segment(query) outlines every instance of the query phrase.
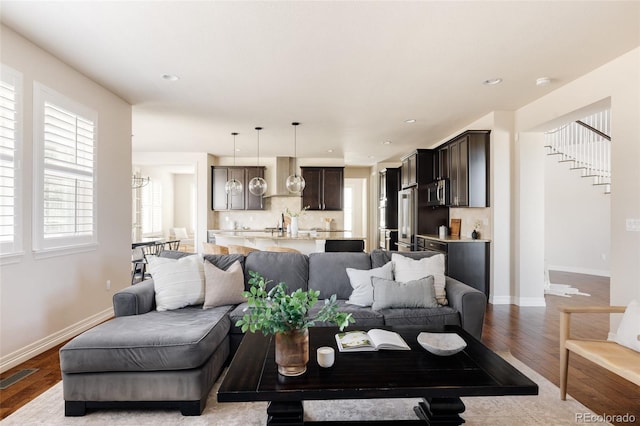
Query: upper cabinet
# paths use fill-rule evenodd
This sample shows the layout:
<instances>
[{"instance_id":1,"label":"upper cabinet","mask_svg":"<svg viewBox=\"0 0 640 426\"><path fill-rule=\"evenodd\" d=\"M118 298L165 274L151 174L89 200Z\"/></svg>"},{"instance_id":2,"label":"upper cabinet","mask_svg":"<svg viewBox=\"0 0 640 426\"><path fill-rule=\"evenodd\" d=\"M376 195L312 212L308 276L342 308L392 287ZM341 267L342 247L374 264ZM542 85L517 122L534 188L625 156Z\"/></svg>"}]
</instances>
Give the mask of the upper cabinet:
<instances>
[{"instance_id":1,"label":"upper cabinet","mask_svg":"<svg viewBox=\"0 0 640 426\"><path fill-rule=\"evenodd\" d=\"M450 183L450 206L459 207L487 207L489 203L488 183L489 171L489 137L490 131L479 130L481 131L472 130L463 133L438 148L438 175L442 178L448 178Z\"/></svg>"},{"instance_id":2,"label":"upper cabinet","mask_svg":"<svg viewBox=\"0 0 640 426\"><path fill-rule=\"evenodd\" d=\"M250 167L212 166L212 210L264 210L263 197L251 194L248 189L248 183L254 177L264 177L265 167ZM242 183L243 189L240 194L227 194L225 190L225 183L233 177Z\"/></svg>"},{"instance_id":3,"label":"upper cabinet","mask_svg":"<svg viewBox=\"0 0 640 426\"><path fill-rule=\"evenodd\" d=\"M309 206L309 210L342 210L343 206L344 167L301 167L301 175L305 180L306 184L302 194L302 206Z\"/></svg>"},{"instance_id":4,"label":"upper cabinet","mask_svg":"<svg viewBox=\"0 0 640 426\"><path fill-rule=\"evenodd\" d=\"M434 159L435 151L427 149L418 149L401 158L402 163L401 168L401 185L402 189L420 184L430 183L434 178Z\"/></svg>"}]
</instances>

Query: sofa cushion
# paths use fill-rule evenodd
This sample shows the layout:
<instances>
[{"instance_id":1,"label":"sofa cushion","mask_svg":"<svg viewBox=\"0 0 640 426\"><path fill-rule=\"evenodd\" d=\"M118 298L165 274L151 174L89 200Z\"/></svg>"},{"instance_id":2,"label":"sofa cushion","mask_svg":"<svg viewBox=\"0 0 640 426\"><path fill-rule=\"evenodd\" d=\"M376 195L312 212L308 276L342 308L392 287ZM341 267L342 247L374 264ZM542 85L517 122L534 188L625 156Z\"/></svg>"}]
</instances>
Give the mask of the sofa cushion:
<instances>
[{"instance_id":1,"label":"sofa cushion","mask_svg":"<svg viewBox=\"0 0 640 426\"><path fill-rule=\"evenodd\" d=\"M434 283L433 276L405 282L400 282L376 277L372 277L373 287L374 288L372 309L376 311L387 308L429 308L438 307L438 303L435 297Z\"/></svg>"},{"instance_id":2,"label":"sofa cushion","mask_svg":"<svg viewBox=\"0 0 640 426\"><path fill-rule=\"evenodd\" d=\"M444 325L461 325L458 311L450 307L445 307L441 306L436 308L392 308L382 309L377 312L383 315L385 325L390 326L414 325L431 326L440 327Z\"/></svg>"},{"instance_id":3,"label":"sofa cushion","mask_svg":"<svg viewBox=\"0 0 640 426\"><path fill-rule=\"evenodd\" d=\"M202 304L204 300L204 272L202 260L196 256L188 256L177 259L153 256L147 256L148 269L154 281L156 309L162 311L176 309L191 305Z\"/></svg>"},{"instance_id":4,"label":"sofa cushion","mask_svg":"<svg viewBox=\"0 0 640 426\"><path fill-rule=\"evenodd\" d=\"M245 289L249 289L249 271L254 271L259 273L266 279L271 281L267 287L269 290L282 281L285 283L289 291L292 292L299 288L306 291L309 274L309 265L307 256L299 253L281 252L256 251L250 253L246 256L244 269L245 283Z\"/></svg>"},{"instance_id":5,"label":"sofa cushion","mask_svg":"<svg viewBox=\"0 0 640 426\"><path fill-rule=\"evenodd\" d=\"M371 263L369 254L365 253L345 252L333 252L329 253L311 253L309 256L309 279L308 288L320 291L320 299L328 298L335 293L338 299L348 299L353 291L345 268L363 269L371 269Z\"/></svg>"},{"instance_id":6,"label":"sofa cushion","mask_svg":"<svg viewBox=\"0 0 640 426\"><path fill-rule=\"evenodd\" d=\"M244 275L240 261L236 261L225 271L208 262L204 262L205 284L205 299L203 308L206 309L224 305L236 305L247 300L242 294L244 290Z\"/></svg>"},{"instance_id":7,"label":"sofa cushion","mask_svg":"<svg viewBox=\"0 0 640 426\"><path fill-rule=\"evenodd\" d=\"M204 262L209 262L218 268L224 270L226 270L236 261L240 262L240 264L244 269L245 260L245 256L242 254L207 254L203 256Z\"/></svg>"},{"instance_id":8,"label":"sofa cushion","mask_svg":"<svg viewBox=\"0 0 640 426\"><path fill-rule=\"evenodd\" d=\"M230 329L230 322L227 314L232 307L225 306L204 310L199 305L170 311L154 311L141 315L119 317L98 325L76 337L60 349L61 369L63 373L102 372L117 371L147 371L192 369L201 366L224 340Z\"/></svg>"},{"instance_id":9,"label":"sofa cushion","mask_svg":"<svg viewBox=\"0 0 640 426\"><path fill-rule=\"evenodd\" d=\"M382 267L362 270L351 268L346 268L346 271L353 289L348 301L345 303L364 307L373 305L373 292L372 277L377 277L392 280L393 278L393 262L389 262Z\"/></svg>"},{"instance_id":10,"label":"sofa cushion","mask_svg":"<svg viewBox=\"0 0 640 426\"><path fill-rule=\"evenodd\" d=\"M383 326L384 324L384 319L381 313L373 310L369 307L363 307L346 304L346 300L338 300L338 311L347 313L351 313L356 322L354 325L358 327ZM312 316L316 315L318 311L324 306L324 300L320 300L310 311ZM335 326L335 324L330 323L318 322L317 321L316 326Z\"/></svg>"},{"instance_id":11,"label":"sofa cushion","mask_svg":"<svg viewBox=\"0 0 640 426\"><path fill-rule=\"evenodd\" d=\"M391 260L394 253L398 254L398 252L394 252L380 249L376 249L370 253L372 268L376 268L381 266L385 264ZM430 257L441 253L430 251L416 251L414 252L402 252L401 255L409 258L418 260L426 257Z\"/></svg>"}]
</instances>

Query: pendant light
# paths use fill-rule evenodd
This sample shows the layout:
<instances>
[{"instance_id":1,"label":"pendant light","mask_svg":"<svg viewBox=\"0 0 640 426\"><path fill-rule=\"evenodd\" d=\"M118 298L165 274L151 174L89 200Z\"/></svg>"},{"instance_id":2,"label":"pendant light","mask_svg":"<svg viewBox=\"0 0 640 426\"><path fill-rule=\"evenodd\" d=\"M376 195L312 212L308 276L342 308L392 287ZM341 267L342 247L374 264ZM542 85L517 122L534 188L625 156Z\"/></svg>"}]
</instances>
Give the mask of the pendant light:
<instances>
[{"instance_id":1,"label":"pendant light","mask_svg":"<svg viewBox=\"0 0 640 426\"><path fill-rule=\"evenodd\" d=\"M225 190L227 194L237 195L242 193L243 189L243 186L241 182L233 177L227 181L225 185ZM237 131L232 133L233 137L233 162L234 168L236 163L235 161L236 157L236 136L238 135Z\"/></svg>"},{"instance_id":2,"label":"pendant light","mask_svg":"<svg viewBox=\"0 0 640 426\"><path fill-rule=\"evenodd\" d=\"M297 139L296 128L301 123L295 122L291 123L294 127L294 169L293 174L287 177L286 182L286 187L288 191L292 193L297 194L301 193L304 189L306 184L304 178L297 174Z\"/></svg>"},{"instance_id":3,"label":"pendant light","mask_svg":"<svg viewBox=\"0 0 640 426\"><path fill-rule=\"evenodd\" d=\"M249 190L251 194L258 196L262 196L266 192L267 188L267 182L262 177L256 176L250 180L249 185ZM259 138L259 133L262 127L256 127L257 135L257 165L259 168L259 145L260 147Z\"/></svg>"}]
</instances>

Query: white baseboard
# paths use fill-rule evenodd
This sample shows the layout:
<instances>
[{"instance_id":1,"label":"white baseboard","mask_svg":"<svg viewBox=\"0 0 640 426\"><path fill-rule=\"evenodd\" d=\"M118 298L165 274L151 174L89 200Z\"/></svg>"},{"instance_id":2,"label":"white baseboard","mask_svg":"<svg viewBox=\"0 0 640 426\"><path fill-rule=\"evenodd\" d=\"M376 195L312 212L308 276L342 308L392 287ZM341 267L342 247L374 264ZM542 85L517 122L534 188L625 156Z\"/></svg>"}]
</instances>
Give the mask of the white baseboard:
<instances>
[{"instance_id":1,"label":"white baseboard","mask_svg":"<svg viewBox=\"0 0 640 426\"><path fill-rule=\"evenodd\" d=\"M514 305L528 307L542 307L546 306L546 303L544 297L540 298L521 298L510 296L491 296L489 303L496 305Z\"/></svg>"},{"instance_id":2,"label":"white baseboard","mask_svg":"<svg viewBox=\"0 0 640 426\"><path fill-rule=\"evenodd\" d=\"M566 272L584 274L597 276L610 277L610 271L606 270L594 269L570 266L554 265L549 265L547 270L553 271Z\"/></svg>"},{"instance_id":3,"label":"white baseboard","mask_svg":"<svg viewBox=\"0 0 640 426\"><path fill-rule=\"evenodd\" d=\"M115 315L112 307L107 309L44 338L37 341L9 354L0 358L0 372L4 372L48 350L65 341L70 339L104 321L110 319Z\"/></svg>"}]
</instances>

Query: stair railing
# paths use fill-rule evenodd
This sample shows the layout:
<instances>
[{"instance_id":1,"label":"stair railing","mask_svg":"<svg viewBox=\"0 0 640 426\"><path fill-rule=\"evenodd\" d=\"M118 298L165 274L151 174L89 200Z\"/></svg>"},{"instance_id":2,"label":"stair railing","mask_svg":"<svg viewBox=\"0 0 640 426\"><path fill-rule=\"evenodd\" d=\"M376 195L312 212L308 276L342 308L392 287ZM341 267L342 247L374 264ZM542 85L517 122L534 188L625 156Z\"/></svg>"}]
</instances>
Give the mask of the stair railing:
<instances>
[{"instance_id":1,"label":"stair railing","mask_svg":"<svg viewBox=\"0 0 640 426\"><path fill-rule=\"evenodd\" d=\"M574 122L569 123L545 134L545 144L549 155L560 155L560 162L567 162L572 163L571 169L582 170L582 177L594 177L594 185L606 185L605 192L609 192L611 180L611 165L610 110L607 109Z\"/></svg>"}]
</instances>

